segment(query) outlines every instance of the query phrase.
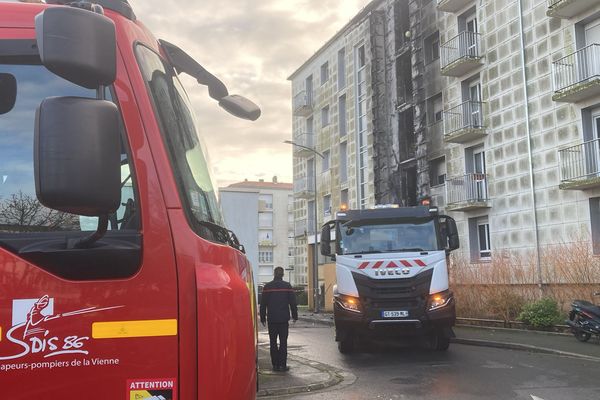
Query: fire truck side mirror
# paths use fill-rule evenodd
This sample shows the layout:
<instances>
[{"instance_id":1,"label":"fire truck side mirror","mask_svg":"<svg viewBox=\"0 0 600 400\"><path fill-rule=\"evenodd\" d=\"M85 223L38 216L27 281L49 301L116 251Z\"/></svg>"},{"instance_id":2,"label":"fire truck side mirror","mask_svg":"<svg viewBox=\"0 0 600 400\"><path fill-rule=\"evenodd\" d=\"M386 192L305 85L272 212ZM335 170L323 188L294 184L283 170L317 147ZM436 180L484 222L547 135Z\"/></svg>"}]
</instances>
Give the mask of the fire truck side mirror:
<instances>
[{"instance_id":1,"label":"fire truck side mirror","mask_svg":"<svg viewBox=\"0 0 600 400\"><path fill-rule=\"evenodd\" d=\"M458 231L455 220L447 216L446 221L447 228L448 244L450 251L455 250L459 248L459 238Z\"/></svg>"},{"instance_id":2,"label":"fire truck side mirror","mask_svg":"<svg viewBox=\"0 0 600 400\"><path fill-rule=\"evenodd\" d=\"M87 98L67 97L52 97L44 100L38 108L36 116L34 143L34 169L36 193L40 202L47 207L74 214L88 216L101 216L114 212L119 207L121 190L119 115L115 104L108 101Z\"/></svg>"},{"instance_id":3,"label":"fire truck side mirror","mask_svg":"<svg viewBox=\"0 0 600 400\"><path fill-rule=\"evenodd\" d=\"M108 18L100 14L85 10L72 7L50 7L35 17L35 26L38 48L43 65L53 73L75 84L91 89L111 85L116 78L116 36L114 23Z\"/></svg>"},{"instance_id":4,"label":"fire truck side mirror","mask_svg":"<svg viewBox=\"0 0 600 400\"><path fill-rule=\"evenodd\" d=\"M11 111L15 105L17 94L17 85L16 78L12 74L4 73L0 73L0 115L5 114Z\"/></svg>"},{"instance_id":5,"label":"fire truck side mirror","mask_svg":"<svg viewBox=\"0 0 600 400\"><path fill-rule=\"evenodd\" d=\"M331 256L331 229L329 225L326 225L322 227L321 234L321 241L320 250L322 255L327 256Z\"/></svg>"}]
</instances>

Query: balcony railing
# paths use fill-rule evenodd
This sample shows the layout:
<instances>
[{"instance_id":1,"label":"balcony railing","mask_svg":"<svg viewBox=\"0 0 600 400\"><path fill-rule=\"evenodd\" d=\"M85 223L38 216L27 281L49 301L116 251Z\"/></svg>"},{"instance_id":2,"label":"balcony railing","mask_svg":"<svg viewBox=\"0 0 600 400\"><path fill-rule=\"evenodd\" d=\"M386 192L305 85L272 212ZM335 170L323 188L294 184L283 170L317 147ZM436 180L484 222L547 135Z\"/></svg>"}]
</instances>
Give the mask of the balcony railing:
<instances>
[{"instance_id":1,"label":"balcony railing","mask_svg":"<svg viewBox=\"0 0 600 400\"><path fill-rule=\"evenodd\" d=\"M578 102L600 94L600 44L595 43L585 47L569 55L558 60L553 63L553 69L554 87L555 93L552 100L567 102Z\"/></svg>"},{"instance_id":2,"label":"balcony railing","mask_svg":"<svg viewBox=\"0 0 600 400\"><path fill-rule=\"evenodd\" d=\"M306 132L308 133L303 133L295 135L293 141L293 142L299 146L293 146L293 150L295 154L299 157L306 157L314 155L314 152L308 149L314 149L315 143L315 139L314 141L315 135L311 132ZM302 146L307 147L307 148L300 147Z\"/></svg>"},{"instance_id":3,"label":"balcony railing","mask_svg":"<svg viewBox=\"0 0 600 400\"><path fill-rule=\"evenodd\" d=\"M319 192L330 192L331 190L331 169L322 172L318 178L317 177L317 181Z\"/></svg>"},{"instance_id":4,"label":"balcony railing","mask_svg":"<svg viewBox=\"0 0 600 400\"><path fill-rule=\"evenodd\" d=\"M487 134L484 122L484 103L470 100L448 110L444 111L444 138L447 142L462 143L475 139L483 137Z\"/></svg>"},{"instance_id":5,"label":"balcony railing","mask_svg":"<svg viewBox=\"0 0 600 400\"><path fill-rule=\"evenodd\" d=\"M302 219L304 220L296 220L295 223L294 234L295 232L295 237L297 237L305 235L307 231L307 223L306 219Z\"/></svg>"},{"instance_id":6,"label":"balcony railing","mask_svg":"<svg viewBox=\"0 0 600 400\"><path fill-rule=\"evenodd\" d=\"M571 18L576 16L586 11L587 10L591 10L593 7L598 5L598 0L548 0L548 8L546 13L548 17L565 18Z\"/></svg>"},{"instance_id":7,"label":"balcony railing","mask_svg":"<svg viewBox=\"0 0 600 400\"><path fill-rule=\"evenodd\" d=\"M562 189L572 189L579 190L591 188L600 187L600 139L596 139L564 149L559 150L560 170L561 183L559 187Z\"/></svg>"},{"instance_id":8,"label":"balcony railing","mask_svg":"<svg viewBox=\"0 0 600 400\"><path fill-rule=\"evenodd\" d=\"M313 111L313 93L302 90L296 94L293 98L293 115L298 116L305 117L310 115Z\"/></svg>"},{"instance_id":9,"label":"balcony railing","mask_svg":"<svg viewBox=\"0 0 600 400\"><path fill-rule=\"evenodd\" d=\"M446 201L448 210L457 211L466 211L481 208L485 208L489 207L488 201L487 180L487 175L482 173L470 173L463 176L448 179L446 182Z\"/></svg>"},{"instance_id":10,"label":"balcony railing","mask_svg":"<svg viewBox=\"0 0 600 400\"><path fill-rule=\"evenodd\" d=\"M314 195L315 186L313 177L303 177L305 178L294 179L294 193L296 197L301 198L312 198Z\"/></svg>"},{"instance_id":11,"label":"balcony railing","mask_svg":"<svg viewBox=\"0 0 600 400\"><path fill-rule=\"evenodd\" d=\"M482 64L481 37L479 33L467 31L463 31L458 35L445 43L441 47L441 71L442 75L458 77L463 75L473 70Z\"/></svg>"},{"instance_id":12,"label":"balcony railing","mask_svg":"<svg viewBox=\"0 0 600 400\"><path fill-rule=\"evenodd\" d=\"M454 13L464 8L469 4L473 3L474 5L474 0L437 0L437 6L440 11L449 12Z\"/></svg>"}]
</instances>

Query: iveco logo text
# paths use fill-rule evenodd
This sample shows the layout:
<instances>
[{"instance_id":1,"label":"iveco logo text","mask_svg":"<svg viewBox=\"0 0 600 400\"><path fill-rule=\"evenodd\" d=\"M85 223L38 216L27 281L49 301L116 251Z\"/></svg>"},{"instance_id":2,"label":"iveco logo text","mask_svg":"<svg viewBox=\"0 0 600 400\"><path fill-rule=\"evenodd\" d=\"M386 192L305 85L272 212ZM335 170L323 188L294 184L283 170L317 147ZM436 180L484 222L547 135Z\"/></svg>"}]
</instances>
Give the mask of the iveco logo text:
<instances>
[{"instance_id":1,"label":"iveco logo text","mask_svg":"<svg viewBox=\"0 0 600 400\"><path fill-rule=\"evenodd\" d=\"M403 268L401 269L375 270L375 276L387 276L402 275L406 275L410 274L410 269L408 268Z\"/></svg>"}]
</instances>

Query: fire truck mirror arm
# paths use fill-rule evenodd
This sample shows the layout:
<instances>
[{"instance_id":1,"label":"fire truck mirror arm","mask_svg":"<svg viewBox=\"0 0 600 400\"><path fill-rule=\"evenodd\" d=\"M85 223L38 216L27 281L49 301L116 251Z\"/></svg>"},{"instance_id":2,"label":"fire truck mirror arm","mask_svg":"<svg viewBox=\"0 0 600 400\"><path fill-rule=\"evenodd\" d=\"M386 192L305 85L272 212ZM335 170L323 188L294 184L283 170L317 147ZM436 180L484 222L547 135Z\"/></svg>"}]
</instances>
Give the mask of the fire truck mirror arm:
<instances>
[{"instance_id":1,"label":"fire truck mirror arm","mask_svg":"<svg viewBox=\"0 0 600 400\"><path fill-rule=\"evenodd\" d=\"M260 108L254 103L245 97L238 95L230 95L226 86L216 77L209 72L184 51L175 45L163 40L158 40L168 60L178 73L182 72L196 79L199 84L204 85L208 87L210 97L218 101L220 106L228 112L236 117L253 121L257 120L261 114Z\"/></svg>"}]
</instances>

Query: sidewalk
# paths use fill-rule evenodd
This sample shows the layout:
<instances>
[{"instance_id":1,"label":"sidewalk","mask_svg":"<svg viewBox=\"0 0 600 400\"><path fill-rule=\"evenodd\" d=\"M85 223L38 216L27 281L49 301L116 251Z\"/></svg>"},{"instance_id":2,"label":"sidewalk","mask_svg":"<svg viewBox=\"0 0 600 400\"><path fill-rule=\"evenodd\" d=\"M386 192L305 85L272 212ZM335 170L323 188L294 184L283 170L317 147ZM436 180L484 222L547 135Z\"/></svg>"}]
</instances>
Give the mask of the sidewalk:
<instances>
[{"instance_id":1,"label":"sidewalk","mask_svg":"<svg viewBox=\"0 0 600 400\"><path fill-rule=\"evenodd\" d=\"M332 367L300 357L288 353L288 365L291 369L287 372L272 372L268 344L260 344L258 357L259 367L259 386L258 397L282 396L297 393L305 393L327 388L341 383L345 378L347 374Z\"/></svg>"},{"instance_id":2,"label":"sidewalk","mask_svg":"<svg viewBox=\"0 0 600 400\"><path fill-rule=\"evenodd\" d=\"M597 338L593 337L586 343L578 342L573 335L511 329L464 326L456 326L454 330L457 337L452 342L462 344L503 348L576 357L600 361L600 344ZM309 312L304 312L299 315L300 320L333 326L333 315L329 313L314 314Z\"/></svg>"}]
</instances>

